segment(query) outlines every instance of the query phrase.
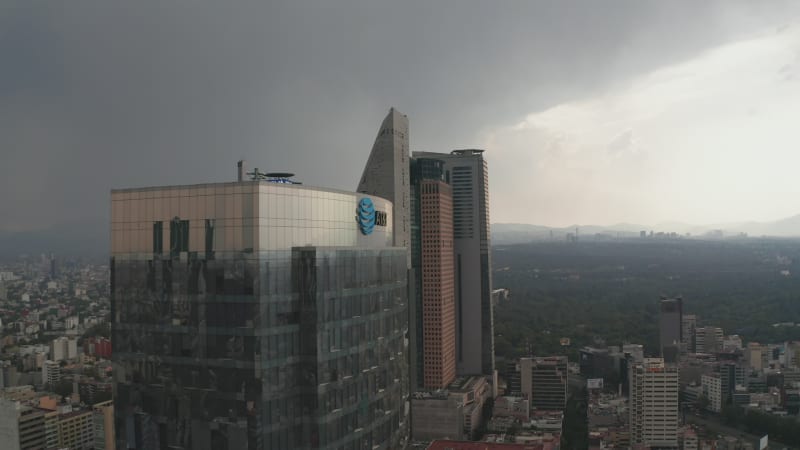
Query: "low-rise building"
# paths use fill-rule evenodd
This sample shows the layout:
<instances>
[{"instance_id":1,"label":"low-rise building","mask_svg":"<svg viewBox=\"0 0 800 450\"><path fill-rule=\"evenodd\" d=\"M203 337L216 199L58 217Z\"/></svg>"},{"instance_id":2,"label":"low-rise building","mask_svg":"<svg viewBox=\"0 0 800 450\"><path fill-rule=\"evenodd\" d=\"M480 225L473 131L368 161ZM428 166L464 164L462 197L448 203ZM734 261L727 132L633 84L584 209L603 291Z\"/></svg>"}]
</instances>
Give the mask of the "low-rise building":
<instances>
[{"instance_id":1,"label":"low-rise building","mask_svg":"<svg viewBox=\"0 0 800 450\"><path fill-rule=\"evenodd\" d=\"M491 394L491 388L485 377L477 376L458 378L445 389L431 392L419 392L412 394L411 407L411 417L412 439L418 441L429 441L435 439L470 439L474 437L476 431L483 423L483 409L485 402Z\"/></svg>"},{"instance_id":2,"label":"low-rise building","mask_svg":"<svg viewBox=\"0 0 800 450\"><path fill-rule=\"evenodd\" d=\"M530 420L530 409L529 402L526 398L506 396L495 399L493 407L493 417L512 417L518 419L519 421L526 422Z\"/></svg>"},{"instance_id":3,"label":"low-rise building","mask_svg":"<svg viewBox=\"0 0 800 450\"><path fill-rule=\"evenodd\" d=\"M694 429L689 426L682 428L680 435L680 442L682 450L698 450L699 440L698 442L698 437Z\"/></svg>"},{"instance_id":4,"label":"low-rise building","mask_svg":"<svg viewBox=\"0 0 800 450\"><path fill-rule=\"evenodd\" d=\"M8 387L0 390L0 398L12 401L18 401L23 402L31 400L37 398L37 394L32 385L21 385L23 386Z\"/></svg>"},{"instance_id":5,"label":"low-rise building","mask_svg":"<svg viewBox=\"0 0 800 450\"><path fill-rule=\"evenodd\" d=\"M445 438L459 440L464 439L463 412L463 406L455 399L451 399L446 391L437 392L417 392L412 394L411 405L411 423L412 439L416 441L427 441Z\"/></svg>"},{"instance_id":6,"label":"low-rise building","mask_svg":"<svg viewBox=\"0 0 800 450\"><path fill-rule=\"evenodd\" d=\"M483 423L483 408L486 401L491 395L491 387L485 377L479 376L472 376L468 377L460 377L448 386L448 390L451 396L464 406L463 413L465 434L469 439L473 439L477 430Z\"/></svg>"},{"instance_id":7,"label":"low-rise building","mask_svg":"<svg viewBox=\"0 0 800 450\"><path fill-rule=\"evenodd\" d=\"M92 411L86 410L67 412L59 416L59 446L63 447L67 447L73 450L77 450L92 449L94 444L93 419Z\"/></svg>"},{"instance_id":8,"label":"low-rise building","mask_svg":"<svg viewBox=\"0 0 800 450\"><path fill-rule=\"evenodd\" d=\"M0 441L4 450L23 450L44 448L46 443L45 434L44 411L24 405L19 402L0 399Z\"/></svg>"},{"instance_id":9,"label":"low-rise building","mask_svg":"<svg viewBox=\"0 0 800 450\"><path fill-rule=\"evenodd\" d=\"M59 414L57 410L52 410L42 409L44 412L44 423L46 448L50 449L59 447Z\"/></svg>"}]
</instances>

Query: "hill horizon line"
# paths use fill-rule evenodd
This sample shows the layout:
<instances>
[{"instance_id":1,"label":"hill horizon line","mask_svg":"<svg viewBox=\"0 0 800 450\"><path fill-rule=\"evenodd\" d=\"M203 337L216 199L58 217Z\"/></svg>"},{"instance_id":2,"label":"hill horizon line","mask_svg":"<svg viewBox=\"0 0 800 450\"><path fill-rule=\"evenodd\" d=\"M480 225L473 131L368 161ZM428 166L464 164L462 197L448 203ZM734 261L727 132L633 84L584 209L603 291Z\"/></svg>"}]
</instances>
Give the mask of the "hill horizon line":
<instances>
[{"instance_id":1,"label":"hill horizon line","mask_svg":"<svg viewBox=\"0 0 800 450\"><path fill-rule=\"evenodd\" d=\"M682 236L689 235L693 237L708 235L716 237L746 236L757 237L800 237L800 214L791 216L772 221L747 221L705 224L701 225L675 221L665 221L652 225L647 225L624 222L608 225L582 224L574 224L567 226L551 226L525 223L497 222L491 224L493 240L518 242L522 239L527 240L535 240L555 237L556 232L560 238L564 233L574 233L577 228L578 235L618 234L622 237L628 237L639 236L641 232L652 233L675 233Z\"/></svg>"}]
</instances>

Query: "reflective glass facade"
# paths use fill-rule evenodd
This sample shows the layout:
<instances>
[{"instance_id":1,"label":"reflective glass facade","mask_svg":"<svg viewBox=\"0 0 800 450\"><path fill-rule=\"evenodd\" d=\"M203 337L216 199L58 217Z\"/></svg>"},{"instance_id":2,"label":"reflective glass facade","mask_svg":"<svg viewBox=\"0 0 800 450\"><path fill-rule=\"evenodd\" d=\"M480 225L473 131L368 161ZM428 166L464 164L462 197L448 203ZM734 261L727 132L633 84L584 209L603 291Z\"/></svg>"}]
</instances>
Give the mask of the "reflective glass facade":
<instances>
[{"instance_id":1,"label":"reflective glass facade","mask_svg":"<svg viewBox=\"0 0 800 450\"><path fill-rule=\"evenodd\" d=\"M406 439L407 357L404 335L407 327L406 249L391 247L391 221L368 236L360 234L355 219L356 204L364 195L260 182L112 191L112 299L117 449L323 449L400 448ZM377 209L391 214L391 202L372 196Z\"/></svg>"}]
</instances>

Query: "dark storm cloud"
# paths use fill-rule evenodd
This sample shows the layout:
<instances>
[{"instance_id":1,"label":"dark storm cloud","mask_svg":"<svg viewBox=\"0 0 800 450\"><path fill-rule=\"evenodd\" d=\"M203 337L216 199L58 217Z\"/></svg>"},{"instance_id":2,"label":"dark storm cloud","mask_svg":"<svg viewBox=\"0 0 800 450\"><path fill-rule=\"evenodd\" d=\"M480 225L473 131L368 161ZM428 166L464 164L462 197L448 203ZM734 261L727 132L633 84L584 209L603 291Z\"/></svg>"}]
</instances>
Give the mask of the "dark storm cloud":
<instances>
[{"instance_id":1,"label":"dark storm cloud","mask_svg":"<svg viewBox=\"0 0 800 450\"><path fill-rule=\"evenodd\" d=\"M213 2L16 2L0 6L0 181L0 231L50 227L74 222L106 225L109 188L119 187L232 180L238 158L264 169L295 171L305 183L353 190L380 122L391 105L410 115L412 150L442 151L471 145L481 127L512 121L528 113L621 83L641 72L694 55L709 46L734 39L785 13L780 3L763 6L723 2L497 2L288 2L284 4Z\"/></svg>"}]
</instances>

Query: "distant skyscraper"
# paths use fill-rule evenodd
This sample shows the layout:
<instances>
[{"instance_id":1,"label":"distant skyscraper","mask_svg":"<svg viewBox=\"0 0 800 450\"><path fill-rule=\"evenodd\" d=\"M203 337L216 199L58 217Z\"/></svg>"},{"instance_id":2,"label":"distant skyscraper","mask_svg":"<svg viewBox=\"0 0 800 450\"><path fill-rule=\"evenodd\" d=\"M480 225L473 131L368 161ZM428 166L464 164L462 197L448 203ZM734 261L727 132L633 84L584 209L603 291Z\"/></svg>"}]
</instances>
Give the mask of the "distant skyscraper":
<instances>
[{"instance_id":1,"label":"distant skyscraper","mask_svg":"<svg viewBox=\"0 0 800 450\"><path fill-rule=\"evenodd\" d=\"M457 370L458 375L492 374L495 368L494 353L492 290L491 270L488 183L488 169L481 150L454 150L449 154L414 152L414 157L441 160L444 165L445 181L452 185L455 288L456 300L456 348Z\"/></svg>"},{"instance_id":2,"label":"distant skyscraper","mask_svg":"<svg viewBox=\"0 0 800 450\"><path fill-rule=\"evenodd\" d=\"M682 297L670 299L661 299L660 304L660 337L661 355L669 362L676 362L678 350L682 340Z\"/></svg>"},{"instance_id":3,"label":"distant skyscraper","mask_svg":"<svg viewBox=\"0 0 800 450\"><path fill-rule=\"evenodd\" d=\"M55 256L51 253L50 255L49 262L49 276L51 280L55 280L57 277L57 261Z\"/></svg>"},{"instance_id":4,"label":"distant skyscraper","mask_svg":"<svg viewBox=\"0 0 800 450\"><path fill-rule=\"evenodd\" d=\"M696 327L695 332L696 352L701 353L709 353L711 354L723 351L724 332L723 332L722 328L712 326Z\"/></svg>"},{"instance_id":5,"label":"distant skyscraper","mask_svg":"<svg viewBox=\"0 0 800 450\"><path fill-rule=\"evenodd\" d=\"M410 186L409 163L409 123L407 117L392 107L381 125L357 188L357 192L378 196L393 202L394 211L393 220L394 246L410 248Z\"/></svg>"},{"instance_id":6,"label":"distant skyscraper","mask_svg":"<svg viewBox=\"0 0 800 450\"><path fill-rule=\"evenodd\" d=\"M422 379L418 384L427 389L444 388L454 380L456 375L455 342L455 303L452 188L444 181L443 162L434 159L414 158L412 162L412 237L412 264L417 282L415 302L419 311L417 319L421 325L416 337L422 349L417 360Z\"/></svg>"},{"instance_id":7,"label":"distant skyscraper","mask_svg":"<svg viewBox=\"0 0 800 450\"><path fill-rule=\"evenodd\" d=\"M697 315L682 315L682 342L686 351L692 353L696 353L695 340L695 332L697 324Z\"/></svg>"},{"instance_id":8,"label":"distant skyscraper","mask_svg":"<svg viewBox=\"0 0 800 450\"><path fill-rule=\"evenodd\" d=\"M629 405L630 437L632 446L643 445L654 448L678 448L679 400L679 375L677 366L665 364L663 358L645 358L644 363L633 363L629 369Z\"/></svg>"},{"instance_id":9,"label":"distant skyscraper","mask_svg":"<svg viewBox=\"0 0 800 450\"><path fill-rule=\"evenodd\" d=\"M407 249L393 247L393 203L376 196L264 180L117 190L111 192L111 300L117 449L244 449L403 448L408 434L408 382L405 337L407 330Z\"/></svg>"}]
</instances>

